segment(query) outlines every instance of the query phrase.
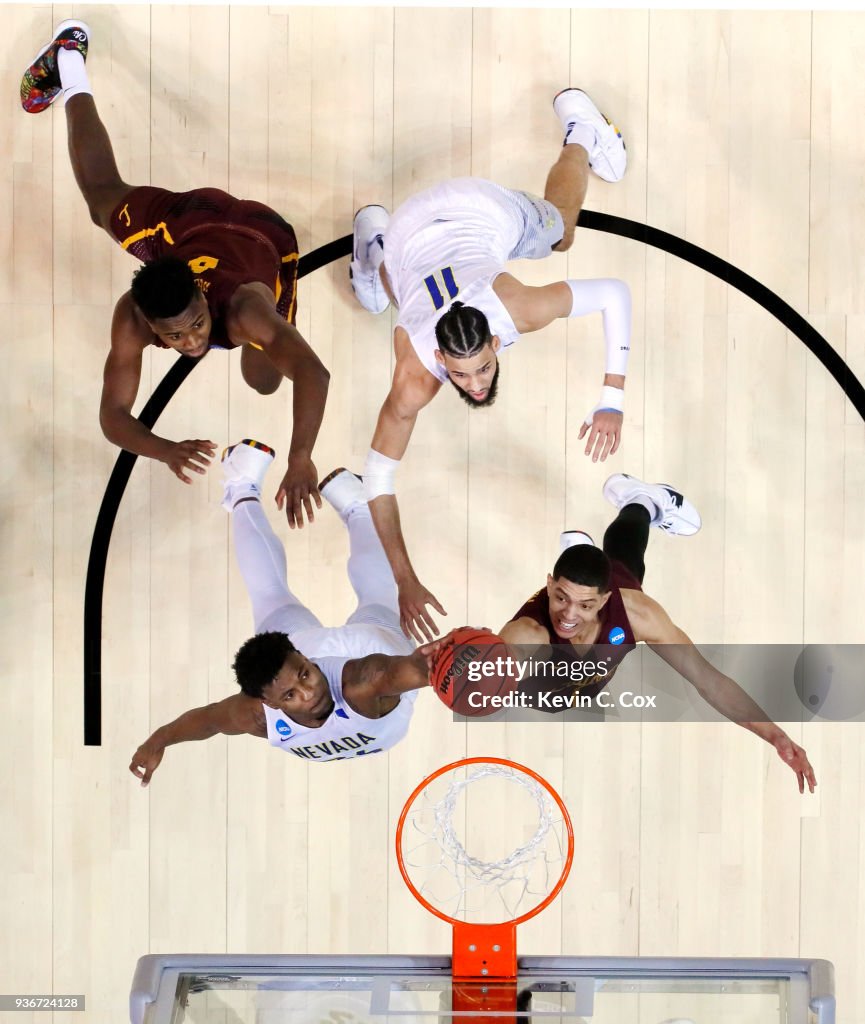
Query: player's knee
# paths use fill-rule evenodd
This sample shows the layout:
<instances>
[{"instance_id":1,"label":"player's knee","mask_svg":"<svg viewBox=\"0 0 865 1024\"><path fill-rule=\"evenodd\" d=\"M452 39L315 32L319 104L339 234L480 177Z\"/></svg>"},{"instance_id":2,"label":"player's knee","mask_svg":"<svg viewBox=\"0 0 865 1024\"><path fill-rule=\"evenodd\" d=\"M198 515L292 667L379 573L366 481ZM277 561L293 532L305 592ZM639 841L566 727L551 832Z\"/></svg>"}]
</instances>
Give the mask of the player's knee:
<instances>
[{"instance_id":1,"label":"player's knee","mask_svg":"<svg viewBox=\"0 0 865 1024\"><path fill-rule=\"evenodd\" d=\"M565 252L569 250L573 243L575 235L575 228L570 228L565 230L565 232L561 240L551 247L554 252Z\"/></svg>"},{"instance_id":2,"label":"player's knee","mask_svg":"<svg viewBox=\"0 0 865 1024\"><path fill-rule=\"evenodd\" d=\"M88 211L92 222L99 227L104 227L102 212L100 205L92 202L88 202Z\"/></svg>"},{"instance_id":3,"label":"player's knee","mask_svg":"<svg viewBox=\"0 0 865 1024\"><path fill-rule=\"evenodd\" d=\"M282 380L282 374L266 357L264 353L258 345L243 347L241 362L241 373L247 385L261 395L269 395L275 393L279 387Z\"/></svg>"},{"instance_id":4,"label":"player's knee","mask_svg":"<svg viewBox=\"0 0 865 1024\"><path fill-rule=\"evenodd\" d=\"M283 378L280 376L273 379L259 379L251 381L247 379L247 383L260 395L271 395L277 391Z\"/></svg>"}]
</instances>

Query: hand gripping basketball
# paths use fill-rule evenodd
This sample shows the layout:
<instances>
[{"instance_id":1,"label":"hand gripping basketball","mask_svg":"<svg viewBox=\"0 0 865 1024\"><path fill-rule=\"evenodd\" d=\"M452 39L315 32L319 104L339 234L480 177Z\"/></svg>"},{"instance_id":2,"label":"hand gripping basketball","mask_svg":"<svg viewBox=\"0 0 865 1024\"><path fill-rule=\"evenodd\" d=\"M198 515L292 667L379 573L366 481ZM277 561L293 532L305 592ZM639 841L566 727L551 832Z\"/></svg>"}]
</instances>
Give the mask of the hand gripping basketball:
<instances>
[{"instance_id":1,"label":"hand gripping basketball","mask_svg":"<svg viewBox=\"0 0 865 1024\"><path fill-rule=\"evenodd\" d=\"M470 717L482 717L502 709L501 699L515 690L517 685L516 668L505 643L500 636L488 630L461 626L443 638L434 659L430 676L431 685L442 702L458 714Z\"/></svg>"}]
</instances>

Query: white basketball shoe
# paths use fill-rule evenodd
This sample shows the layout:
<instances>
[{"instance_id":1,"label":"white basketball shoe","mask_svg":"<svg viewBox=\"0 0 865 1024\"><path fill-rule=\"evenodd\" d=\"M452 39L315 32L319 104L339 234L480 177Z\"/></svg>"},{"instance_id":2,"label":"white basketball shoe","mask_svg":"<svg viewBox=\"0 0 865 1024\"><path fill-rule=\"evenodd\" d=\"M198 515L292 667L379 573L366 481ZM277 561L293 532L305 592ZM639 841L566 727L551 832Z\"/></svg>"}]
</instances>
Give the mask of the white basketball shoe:
<instances>
[{"instance_id":1,"label":"white basketball shoe","mask_svg":"<svg viewBox=\"0 0 865 1024\"><path fill-rule=\"evenodd\" d=\"M275 456L275 451L263 443L250 439L245 439L240 442L226 448L222 453L223 492L222 507L230 512L239 499L245 497L260 497L261 483Z\"/></svg>"},{"instance_id":2,"label":"white basketball shoe","mask_svg":"<svg viewBox=\"0 0 865 1024\"><path fill-rule=\"evenodd\" d=\"M342 467L338 467L319 483L319 489L320 493L338 513L343 521L347 523L350 513L356 508L367 505L366 493L361 477Z\"/></svg>"},{"instance_id":3,"label":"white basketball shoe","mask_svg":"<svg viewBox=\"0 0 865 1024\"><path fill-rule=\"evenodd\" d=\"M558 93L553 101L554 110L560 120L565 131L565 143L576 123L591 126L595 135L595 143L589 152L589 164L594 173L607 182L617 182L623 177L627 164L626 147L620 131L595 105L585 92L576 88L568 88Z\"/></svg>"},{"instance_id":4,"label":"white basketball shoe","mask_svg":"<svg viewBox=\"0 0 865 1024\"><path fill-rule=\"evenodd\" d=\"M565 531L560 534L559 550L561 554L567 549L574 546L587 544L594 546L594 541L592 537L583 531Z\"/></svg>"},{"instance_id":5,"label":"white basketball shoe","mask_svg":"<svg viewBox=\"0 0 865 1024\"><path fill-rule=\"evenodd\" d=\"M353 291L363 308L374 314L384 312L390 304L378 271L383 258L384 236L390 217L386 209L379 205L367 205L356 212L353 223L353 256L349 269L350 280Z\"/></svg>"},{"instance_id":6,"label":"white basketball shoe","mask_svg":"<svg viewBox=\"0 0 865 1024\"><path fill-rule=\"evenodd\" d=\"M701 529L701 518L697 510L682 494L666 484L649 484L629 475L620 473L610 476L603 487L603 496L618 509L636 501L647 499L656 508L650 524L671 534L685 536L695 535Z\"/></svg>"}]
</instances>

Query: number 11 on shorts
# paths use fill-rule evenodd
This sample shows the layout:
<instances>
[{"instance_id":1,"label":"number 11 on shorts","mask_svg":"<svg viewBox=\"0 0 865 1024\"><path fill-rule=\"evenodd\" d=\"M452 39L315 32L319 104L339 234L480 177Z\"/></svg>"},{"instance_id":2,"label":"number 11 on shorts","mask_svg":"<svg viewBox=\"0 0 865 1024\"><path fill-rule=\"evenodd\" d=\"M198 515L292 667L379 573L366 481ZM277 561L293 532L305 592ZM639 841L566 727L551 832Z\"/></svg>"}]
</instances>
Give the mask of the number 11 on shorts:
<instances>
[{"instance_id":1,"label":"number 11 on shorts","mask_svg":"<svg viewBox=\"0 0 865 1024\"><path fill-rule=\"evenodd\" d=\"M446 291L451 300L455 299L459 292L459 287L455 281L452 269L449 265L423 279L429 292L435 310L441 309L445 304L444 291ZM440 287L439 278L441 282Z\"/></svg>"}]
</instances>

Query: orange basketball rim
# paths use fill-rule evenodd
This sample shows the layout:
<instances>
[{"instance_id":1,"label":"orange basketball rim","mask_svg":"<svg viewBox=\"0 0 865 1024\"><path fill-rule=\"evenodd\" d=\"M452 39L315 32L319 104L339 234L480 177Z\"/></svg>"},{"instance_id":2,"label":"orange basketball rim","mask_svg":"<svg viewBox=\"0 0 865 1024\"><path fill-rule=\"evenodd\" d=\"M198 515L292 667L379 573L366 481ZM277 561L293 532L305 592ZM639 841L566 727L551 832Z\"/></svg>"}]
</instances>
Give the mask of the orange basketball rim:
<instances>
[{"instance_id":1,"label":"orange basketball rim","mask_svg":"<svg viewBox=\"0 0 865 1024\"><path fill-rule=\"evenodd\" d=\"M481 1013L472 1020L501 1021L516 1009L516 927L543 911L556 898L566 881L573 861L574 845L572 823L562 798L544 778L526 766L497 757L470 757L444 766L423 780L406 800L396 828L396 854L402 878L418 902L431 913L453 926L453 1011ZM463 818L466 836L478 810L491 816L497 827L475 829L472 842L462 842L455 819ZM495 840L517 843L505 856L494 857L485 848L467 850L495 831ZM468 789L473 785L480 791L473 798ZM518 834L514 841L506 833Z\"/></svg>"}]
</instances>

